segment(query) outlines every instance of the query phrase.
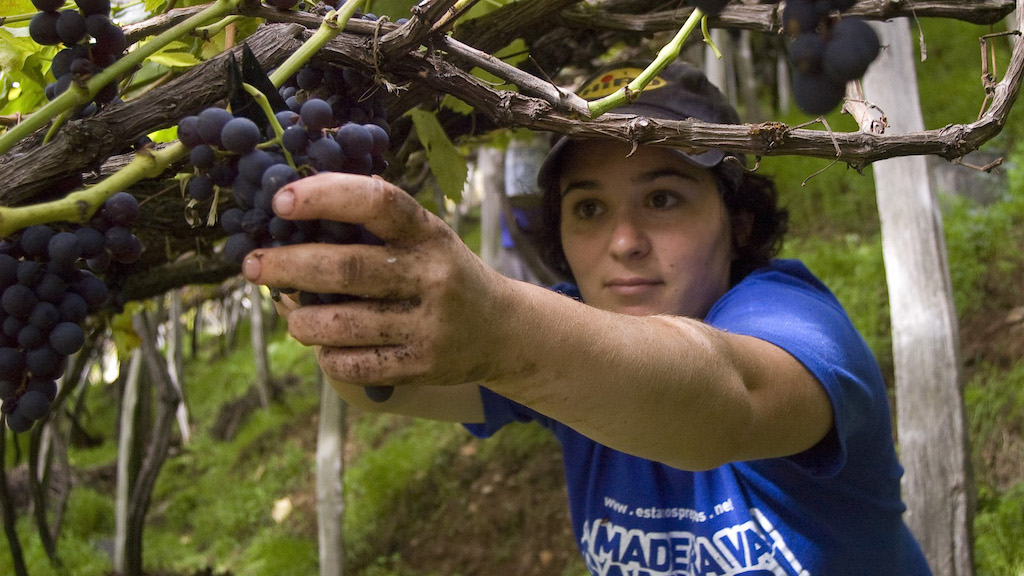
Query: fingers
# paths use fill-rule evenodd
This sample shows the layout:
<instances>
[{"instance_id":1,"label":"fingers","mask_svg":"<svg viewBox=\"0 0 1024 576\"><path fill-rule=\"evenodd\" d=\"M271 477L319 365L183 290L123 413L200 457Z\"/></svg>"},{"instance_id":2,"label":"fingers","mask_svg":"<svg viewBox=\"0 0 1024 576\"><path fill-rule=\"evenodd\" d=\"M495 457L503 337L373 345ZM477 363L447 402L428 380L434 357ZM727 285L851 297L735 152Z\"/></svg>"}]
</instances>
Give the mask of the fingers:
<instances>
[{"instance_id":1,"label":"fingers","mask_svg":"<svg viewBox=\"0 0 1024 576\"><path fill-rule=\"evenodd\" d=\"M372 233L389 243L400 246L418 243L434 234L443 222L421 207L416 200L399 188L382 179L350 174L329 172L304 178L287 185L274 196L273 206L276 214L290 220L326 219L363 225Z\"/></svg>"},{"instance_id":2,"label":"fingers","mask_svg":"<svg viewBox=\"0 0 1024 576\"><path fill-rule=\"evenodd\" d=\"M307 306L292 310L288 317L289 333L302 344L340 347L361 347L417 345L424 340L416 336L414 330L418 317L415 313L422 304L415 302L386 302L369 300L348 302L343 304L318 306Z\"/></svg>"},{"instance_id":3,"label":"fingers","mask_svg":"<svg viewBox=\"0 0 1024 576\"><path fill-rule=\"evenodd\" d=\"M418 268L411 262L409 253L388 247L357 244L341 245L317 244L301 244L276 248L256 250L248 255L243 263L242 271L247 280L254 283L315 293L344 294L367 298L404 299L413 297L421 284L417 275Z\"/></svg>"},{"instance_id":4,"label":"fingers","mask_svg":"<svg viewBox=\"0 0 1024 576\"><path fill-rule=\"evenodd\" d=\"M423 357L408 346L382 346L384 347L345 348L321 347L317 353L317 359L321 368L327 376L339 382L365 386L399 386L404 384L433 385L450 384L455 381L444 375L439 377L432 373L430 377L425 377Z\"/></svg>"}]
</instances>

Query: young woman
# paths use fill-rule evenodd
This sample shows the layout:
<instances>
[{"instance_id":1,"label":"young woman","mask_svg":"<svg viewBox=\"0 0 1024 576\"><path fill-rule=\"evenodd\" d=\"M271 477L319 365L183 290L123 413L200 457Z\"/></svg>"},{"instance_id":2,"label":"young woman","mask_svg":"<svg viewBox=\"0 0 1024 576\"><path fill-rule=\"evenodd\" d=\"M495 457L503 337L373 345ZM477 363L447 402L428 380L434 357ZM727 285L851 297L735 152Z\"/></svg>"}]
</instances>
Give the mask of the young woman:
<instances>
[{"instance_id":1,"label":"young woman","mask_svg":"<svg viewBox=\"0 0 1024 576\"><path fill-rule=\"evenodd\" d=\"M901 517L900 477L884 383L873 356L833 296L800 262L771 260L786 223L770 180L745 172L742 158L717 149L699 153L606 140L563 141L556 144L540 173L547 210L541 236L548 262L569 281L550 290L508 279L487 268L448 227L402 191L381 180L341 174L318 175L289 185L275 196L274 211L289 219L326 218L362 224L385 241L382 246L302 245L255 251L244 261L243 272L251 282L359 297L338 305L298 307L286 299L281 305L293 337L312 347L339 395L363 408L462 422L475 434L486 437L508 422L534 420L551 429L562 443L575 533L589 570L600 575L753 574L927 574L930 570ZM697 69L674 64L633 104L619 112L674 119L737 122L735 111ZM580 93L589 98L614 88L637 71L628 66L602 71ZM396 386L395 394L384 403L369 402L362 386Z\"/></svg>"}]
</instances>

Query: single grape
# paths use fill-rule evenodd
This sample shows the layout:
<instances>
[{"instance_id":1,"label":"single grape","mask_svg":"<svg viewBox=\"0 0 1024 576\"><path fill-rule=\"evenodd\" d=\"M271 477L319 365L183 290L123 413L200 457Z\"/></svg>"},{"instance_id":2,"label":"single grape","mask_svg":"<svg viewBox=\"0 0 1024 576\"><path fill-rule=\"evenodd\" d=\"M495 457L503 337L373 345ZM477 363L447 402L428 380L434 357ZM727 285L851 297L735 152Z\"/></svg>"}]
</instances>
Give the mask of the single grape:
<instances>
[{"instance_id":1,"label":"single grape","mask_svg":"<svg viewBox=\"0 0 1024 576\"><path fill-rule=\"evenodd\" d=\"M115 261L124 264L129 264L137 261L141 254L141 244L136 236L129 230L122 226L113 226L105 233L105 246Z\"/></svg>"},{"instance_id":2,"label":"single grape","mask_svg":"<svg viewBox=\"0 0 1024 576\"><path fill-rule=\"evenodd\" d=\"M188 148L193 148L203 143L203 139L198 130L197 121L197 117L193 115L181 119L177 126L177 136L181 143Z\"/></svg>"},{"instance_id":3,"label":"single grape","mask_svg":"<svg viewBox=\"0 0 1024 576\"><path fill-rule=\"evenodd\" d=\"M245 213L245 211L235 206L224 211L220 219L222 229L229 235L242 232L241 224Z\"/></svg>"},{"instance_id":4,"label":"single grape","mask_svg":"<svg viewBox=\"0 0 1024 576\"><path fill-rule=\"evenodd\" d=\"M46 270L40 262L32 260L20 261L18 266L17 277L19 283L28 287L33 288L41 281L46 272Z\"/></svg>"},{"instance_id":5,"label":"single grape","mask_svg":"<svg viewBox=\"0 0 1024 576\"><path fill-rule=\"evenodd\" d=\"M60 275L53 273L46 273L35 287L34 292L41 303L55 303L59 302L67 288L67 284Z\"/></svg>"},{"instance_id":6,"label":"single grape","mask_svg":"<svg viewBox=\"0 0 1024 576\"><path fill-rule=\"evenodd\" d=\"M259 128L250 118L238 117L229 121L224 127L221 133L221 141L224 148L232 152L239 154L244 154L253 150L260 141L260 132Z\"/></svg>"},{"instance_id":7,"label":"single grape","mask_svg":"<svg viewBox=\"0 0 1024 576\"><path fill-rule=\"evenodd\" d=\"M346 157L353 158L371 154L374 146L374 140L372 135L368 129L362 125L350 122L341 127L336 134L336 139L340 145Z\"/></svg>"},{"instance_id":8,"label":"single grape","mask_svg":"<svg viewBox=\"0 0 1024 576\"><path fill-rule=\"evenodd\" d=\"M189 197L199 202L205 202L213 198L215 191L213 182L208 175L199 174L190 178L187 187Z\"/></svg>"},{"instance_id":9,"label":"single grape","mask_svg":"<svg viewBox=\"0 0 1024 576\"><path fill-rule=\"evenodd\" d=\"M48 378L33 376L29 381L26 387L27 391L35 391L42 394L51 402L55 399L58 391L58 387L56 382L53 378Z\"/></svg>"},{"instance_id":10,"label":"single grape","mask_svg":"<svg viewBox=\"0 0 1024 576\"><path fill-rule=\"evenodd\" d=\"M228 237L224 245L224 255L227 260L234 263L241 264L247 254L258 247L254 239L244 232L233 234Z\"/></svg>"},{"instance_id":11,"label":"single grape","mask_svg":"<svg viewBox=\"0 0 1024 576\"><path fill-rule=\"evenodd\" d=\"M56 305L50 302L40 301L33 309L27 319L28 323L35 326L46 333L59 323L60 319L60 313Z\"/></svg>"},{"instance_id":12,"label":"single grape","mask_svg":"<svg viewBox=\"0 0 1024 576\"><path fill-rule=\"evenodd\" d=\"M32 349L38 347L46 342L46 337L43 331L37 326L30 324L26 324L18 334L18 345L24 349Z\"/></svg>"},{"instance_id":13,"label":"single grape","mask_svg":"<svg viewBox=\"0 0 1024 576\"><path fill-rule=\"evenodd\" d=\"M243 217L241 224L242 230L254 238L259 236L265 230L272 214L258 207L257 207L247 211Z\"/></svg>"},{"instance_id":14,"label":"single grape","mask_svg":"<svg viewBox=\"0 0 1024 576\"><path fill-rule=\"evenodd\" d=\"M373 157L368 154L356 157L347 157L342 167L342 171L347 173L364 175L368 175L372 174L374 167Z\"/></svg>"},{"instance_id":15,"label":"single grape","mask_svg":"<svg viewBox=\"0 0 1024 576\"><path fill-rule=\"evenodd\" d=\"M842 102L845 95L845 86L834 82L826 76L819 74L804 74L794 71L792 75L792 83L794 99L799 107L806 113L817 116L823 115L831 111Z\"/></svg>"},{"instance_id":16,"label":"single grape","mask_svg":"<svg viewBox=\"0 0 1024 576\"><path fill-rule=\"evenodd\" d=\"M49 344L59 353L68 356L78 351L84 343L84 332L82 328L79 324L70 322L62 322L54 327L49 334Z\"/></svg>"},{"instance_id":17,"label":"single grape","mask_svg":"<svg viewBox=\"0 0 1024 576\"><path fill-rule=\"evenodd\" d=\"M365 395L371 400L375 402L384 402L391 398L394 392L394 386L368 386L364 388Z\"/></svg>"},{"instance_id":18,"label":"single grape","mask_svg":"<svg viewBox=\"0 0 1024 576\"><path fill-rule=\"evenodd\" d=\"M795 37L788 47L788 56L795 69L804 74L814 74L822 72L822 61L826 43L825 39L817 33L801 33Z\"/></svg>"},{"instance_id":19,"label":"single grape","mask_svg":"<svg viewBox=\"0 0 1024 576\"><path fill-rule=\"evenodd\" d=\"M785 5L782 14L782 27L784 32L792 37L802 33L810 33L814 32L822 21L822 15L818 10L814 3L808 0L789 0Z\"/></svg>"},{"instance_id":20,"label":"single grape","mask_svg":"<svg viewBox=\"0 0 1024 576\"><path fill-rule=\"evenodd\" d=\"M251 182L242 176L237 176L233 183L232 190L232 194L237 205L245 211L253 207L255 194L260 190L260 184Z\"/></svg>"},{"instance_id":21,"label":"single grape","mask_svg":"<svg viewBox=\"0 0 1024 576\"><path fill-rule=\"evenodd\" d=\"M61 43L61 37L58 31L57 26L59 18L59 14L54 12L41 11L34 16L30 21L29 26L29 34L33 41L41 45L56 45Z\"/></svg>"},{"instance_id":22,"label":"single grape","mask_svg":"<svg viewBox=\"0 0 1024 576\"><path fill-rule=\"evenodd\" d=\"M335 121L331 107L326 101L316 98L312 98L302 104L299 113L303 124L311 131L319 131L325 129L334 125Z\"/></svg>"},{"instance_id":23,"label":"single grape","mask_svg":"<svg viewBox=\"0 0 1024 576\"><path fill-rule=\"evenodd\" d=\"M371 155L384 155L388 150L390 146L390 137L387 131L379 125L374 123L363 124L363 128L371 135L372 143L370 151Z\"/></svg>"},{"instance_id":24,"label":"single grape","mask_svg":"<svg viewBox=\"0 0 1024 576\"><path fill-rule=\"evenodd\" d=\"M61 264L69 265L75 262L82 255L82 245L77 235L71 232L59 232L51 238L48 244L48 254L51 261Z\"/></svg>"},{"instance_id":25,"label":"single grape","mask_svg":"<svg viewBox=\"0 0 1024 576\"><path fill-rule=\"evenodd\" d=\"M307 65L300 69L296 76L296 82L299 88L309 91L314 90L320 86L324 78L324 74L322 70L316 67Z\"/></svg>"},{"instance_id":26,"label":"single grape","mask_svg":"<svg viewBox=\"0 0 1024 576\"><path fill-rule=\"evenodd\" d=\"M24 433L31 429L33 421L17 411L6 415L7 426L13 433Z\"/></svg>"},{"instance_id":27,"label":"single grape","mask_svg":"<svg viewBox=\"0 0 1024 576\"><path fill-rule=\"evenodd\" d=\"M342 171L345 159L345 155L342 150L342 146L332 138L320 138L309 144L306 153L310 161L318 171Z\"/></svg>"},{"instance_id":28,"label":"single grape","mask_svg":"<svg viewBox=\"0 0 1024 576\"><path fill-rule=\"evenodd\" d=\"M85 302L88 310L94 310L103 304L106 300L109 294L108 288L104 282L94 275L86 273L74 283L73 289ZM62 300L61 311L63 316L65 311L64 304Z\"/></svg>"},{"instance_id":29,"label":"single grape","mask_svg":"<svg viewBox=\"0 0 1024 576\"><path fill-rule=\"evenodd\" d=\"M85 20L87 33L94 38L99 35L103 34L106 27L112 24L109 18L106 14L99 13L87 14Z\"/></svg>"},{"instance_id":30,"label":"single grape","mask_svg":"<svg viewBox=\"0 0 1024 576\"><path fill-rule=\"evenodd\" d=\"M134 223L137 219L141 211L138 201L133 195L127 192L117 192L106 199L102 207L102 216L113 225L127 227Z\"/></svg>"},{"instance_id":31,"label":"single grape","mask_svg":"<svg viewBox=\"0 0 1024 576\"><path fill-rule=\"evenodd\" d=\"M56 232L51 228L45 224L29 226L22 233L19 243L21 248L27 256L36 257L45 257L49 241Z\"/></svg>"},{"instance_id":32,"label":"single grape","mask_svg":"<svg viewBox=\"0 0 1024 576\"><path fill-rule=\"evenodd\" d=\"M298 179L298 174L291 167L286 164L275 164L265 171L261 180L261 187L267 191L275 192L285 185Z\"/></svg>"},{"instance_id":33,"label":"single grape","mask_svg":"<svg viewBox=\"0 0 1024 576\"><path fill-rule=\"evenodd\" d=\"M264 172L268 168L275 163L272 155L263 150L257 149L246 154L239 158L237 168L239 176L254 184L260 183Z\"/></svg>"},{"instance_id":34,"label":"single grape","mask_svg":"<svg viewBox=\"0 0 1024 576\"><path fill-rule=\"evenodd\" d=\"M62 356L48 346L44 345L28 350L25 355L26 367L33 375L47 375L52 374L60 370L62 362Z\"/></svg>"},{"instance_id":35,"label":"single grape","mask_svg":"<svg viewBox=\"0 0 1024 576\"><path fill-rule=\"evenodd\" d=\"M71 64L78 59L88 59L89 55L89 49L84 45L74 45L60 50L53 58L51 62L51 72L55 79L71 72Z\"/></svg>"},{"instance_id":36,"label":"single grape","mask_svg":"<svg viewBox=\"0 0 1024 576\"><path fill-rule=\"evenodd\" d=\"M58 305L61 321L74 322L78 323L83 321L87 317L88 311L88 306L85 299L77 293L71 292L66 292Z\"/></svg>"},{"instance_id":37,"label":"single grape","mask_svg":"<svg viewBox=\"0 0 1024 576\"><path fill-rule=\"evenodd\" d=\"M87 258L93 258L99 255L104 249L104 234L95 228L86 226L78 229L74 233L78 238L82 247L82 257Z\"/></svg>"},{"instance_id":38,"label":"single grape","mask_svg":"<svg viewBox=\"0 0 1024 576\"><path fill-rule=\"evenodd\" d=\"M86 29L85 18L78 10L72 9L60 10L56 26L57 32L61 40L67 47L78 43L86 36Z\"/></svg>"},{"instance_id":39,"label":"single grape","mask_svg":"<svg viewBox=\"0 0 1024 576\"><path fill-rule=\"evenodd\" d=\"M216 163L216 154L214 150L210 145L205 144L201 144L192 148L189 153L189 159L195 168L203 171L208 170Z\"/></svg>"},{"instance_id":40,"label":"single grape","mask_svg":"<svg viewBox=\"0 0 1024 576\"><path fill-rule=\"evenodd\" d=\"M27 318L31 311L38 301L38 299L31 288L21 283L7 287L0 298L0 304L5 311L12 316L21 319Z\"/></svg>"},{"instance_id":41,"label":"single grape","mask_svg":"<svg viewBox=\"0 0 1024 576\"><path fill-rule=\"evenodd\" d=\"M215 107L211 107L203 110L197 117L197 128L200 135L206 143L219 147L221 146L221 134L224 127L234 117L231 113L224 109Z\"/></svg>"},{"instance_id":42,"label":"single grape","mask_svg":"<svg viewBox=\"0 0 1024 576\"><path fill-rule=\"evenodd\" d=\"M122 29L118 26L108 21L107 25L99 28L93 36L96 41L93 45L93 56L97 63L104 67L114 62L124 51L127 47L127 39Z\"/></svg>"},{"instance_id":43,"label":"single grape","mask_svg":"<svg viewBox=\"0 0 1024 576\"><path fill-rule=\"evenodd\" d=\"M833 26L823 54L822 64L826 75L835 83L842 84L862 77L880 52L880 44L878 36L870 25L862 19L846 17L840 20Z\"/></svg>"},{"instance_id":44,"label":"single grape","mask_svg":"<svg viewBox=\"0 0 1024 576\"><path fill-rule=\"evenodd\" d=\"M284 130L281 141L284 148L291 154L305 155L310 143L310 139L305 126L293 125Z\"/></svg>"},{"instance_id":45,"label":"single grape","mask_svg":"<svg viewBox=\"0 0 1024 576\"><path fill-rule=\"evenodd\" d=\"M19 398L16 412L20 413L31 420L38 420L45 416L49 410L49 401L43 393L36 391L28 391Z\"/></svg>"}]
</instances>

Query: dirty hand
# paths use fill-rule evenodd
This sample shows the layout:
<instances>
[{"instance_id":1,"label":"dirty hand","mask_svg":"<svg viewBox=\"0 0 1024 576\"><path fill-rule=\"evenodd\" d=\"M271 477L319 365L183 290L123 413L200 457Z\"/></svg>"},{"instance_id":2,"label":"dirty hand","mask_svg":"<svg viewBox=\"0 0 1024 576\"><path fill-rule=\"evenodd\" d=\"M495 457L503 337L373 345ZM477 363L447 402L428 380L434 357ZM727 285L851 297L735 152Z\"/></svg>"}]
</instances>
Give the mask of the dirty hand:
<instances>
[{"instance_id":1,"label":"dirty hand","mask_svg":"<svg viewBox=\"0 0 1024 576\"><path fill-rule=\"evenodd\" d=\"M352 244L348 245L306 244L255 250L243 262L243 274L251 282L312 292L350 295L357 298L338 304L284 308L290 334L304 344L318 347L318 361L326 375L338 381L362 385L455 384L485 379L493 369L501 337L500 301L512 281L491 270L471 252L444 222L423 208L405 192L381 179L341 173L324 173L293 182L277 193L273 204L276 215L289 220L327 219L362 225L385 242L381 245Z\"/></svg>"}]
</instances>

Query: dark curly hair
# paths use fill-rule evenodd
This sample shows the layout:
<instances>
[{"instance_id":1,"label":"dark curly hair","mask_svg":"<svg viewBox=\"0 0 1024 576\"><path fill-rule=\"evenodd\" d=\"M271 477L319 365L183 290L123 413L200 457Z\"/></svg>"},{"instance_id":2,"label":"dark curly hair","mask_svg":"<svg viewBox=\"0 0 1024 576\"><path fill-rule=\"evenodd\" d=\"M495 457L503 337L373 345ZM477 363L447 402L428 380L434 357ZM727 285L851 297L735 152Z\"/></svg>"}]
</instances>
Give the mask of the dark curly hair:
<instances>
[{"instance_id":1,"label":"dark curly hair","mask_svg":"<svg viewBox=\"0 0 1024 576\"><path fill-rule=\"evenodd\" d=\"M751 225L749 235L743 244L739 244L733 239L736 258L732 261L729 284L734 285L753 271L768 264L781 248L783 239L788 226L788 211L778 205L778 194L774 181L769 177L750 172L732 170L729 160L710 170L716 177L719 190L730 217L734 234L742 218L750 218ZM562 280L574 282L574 277L565 256L561 241L560 227L561 215L561 199L557 178L553 178L544 191L538 221L528 235L543 263Z\"/></svg>"}]
</instances>

